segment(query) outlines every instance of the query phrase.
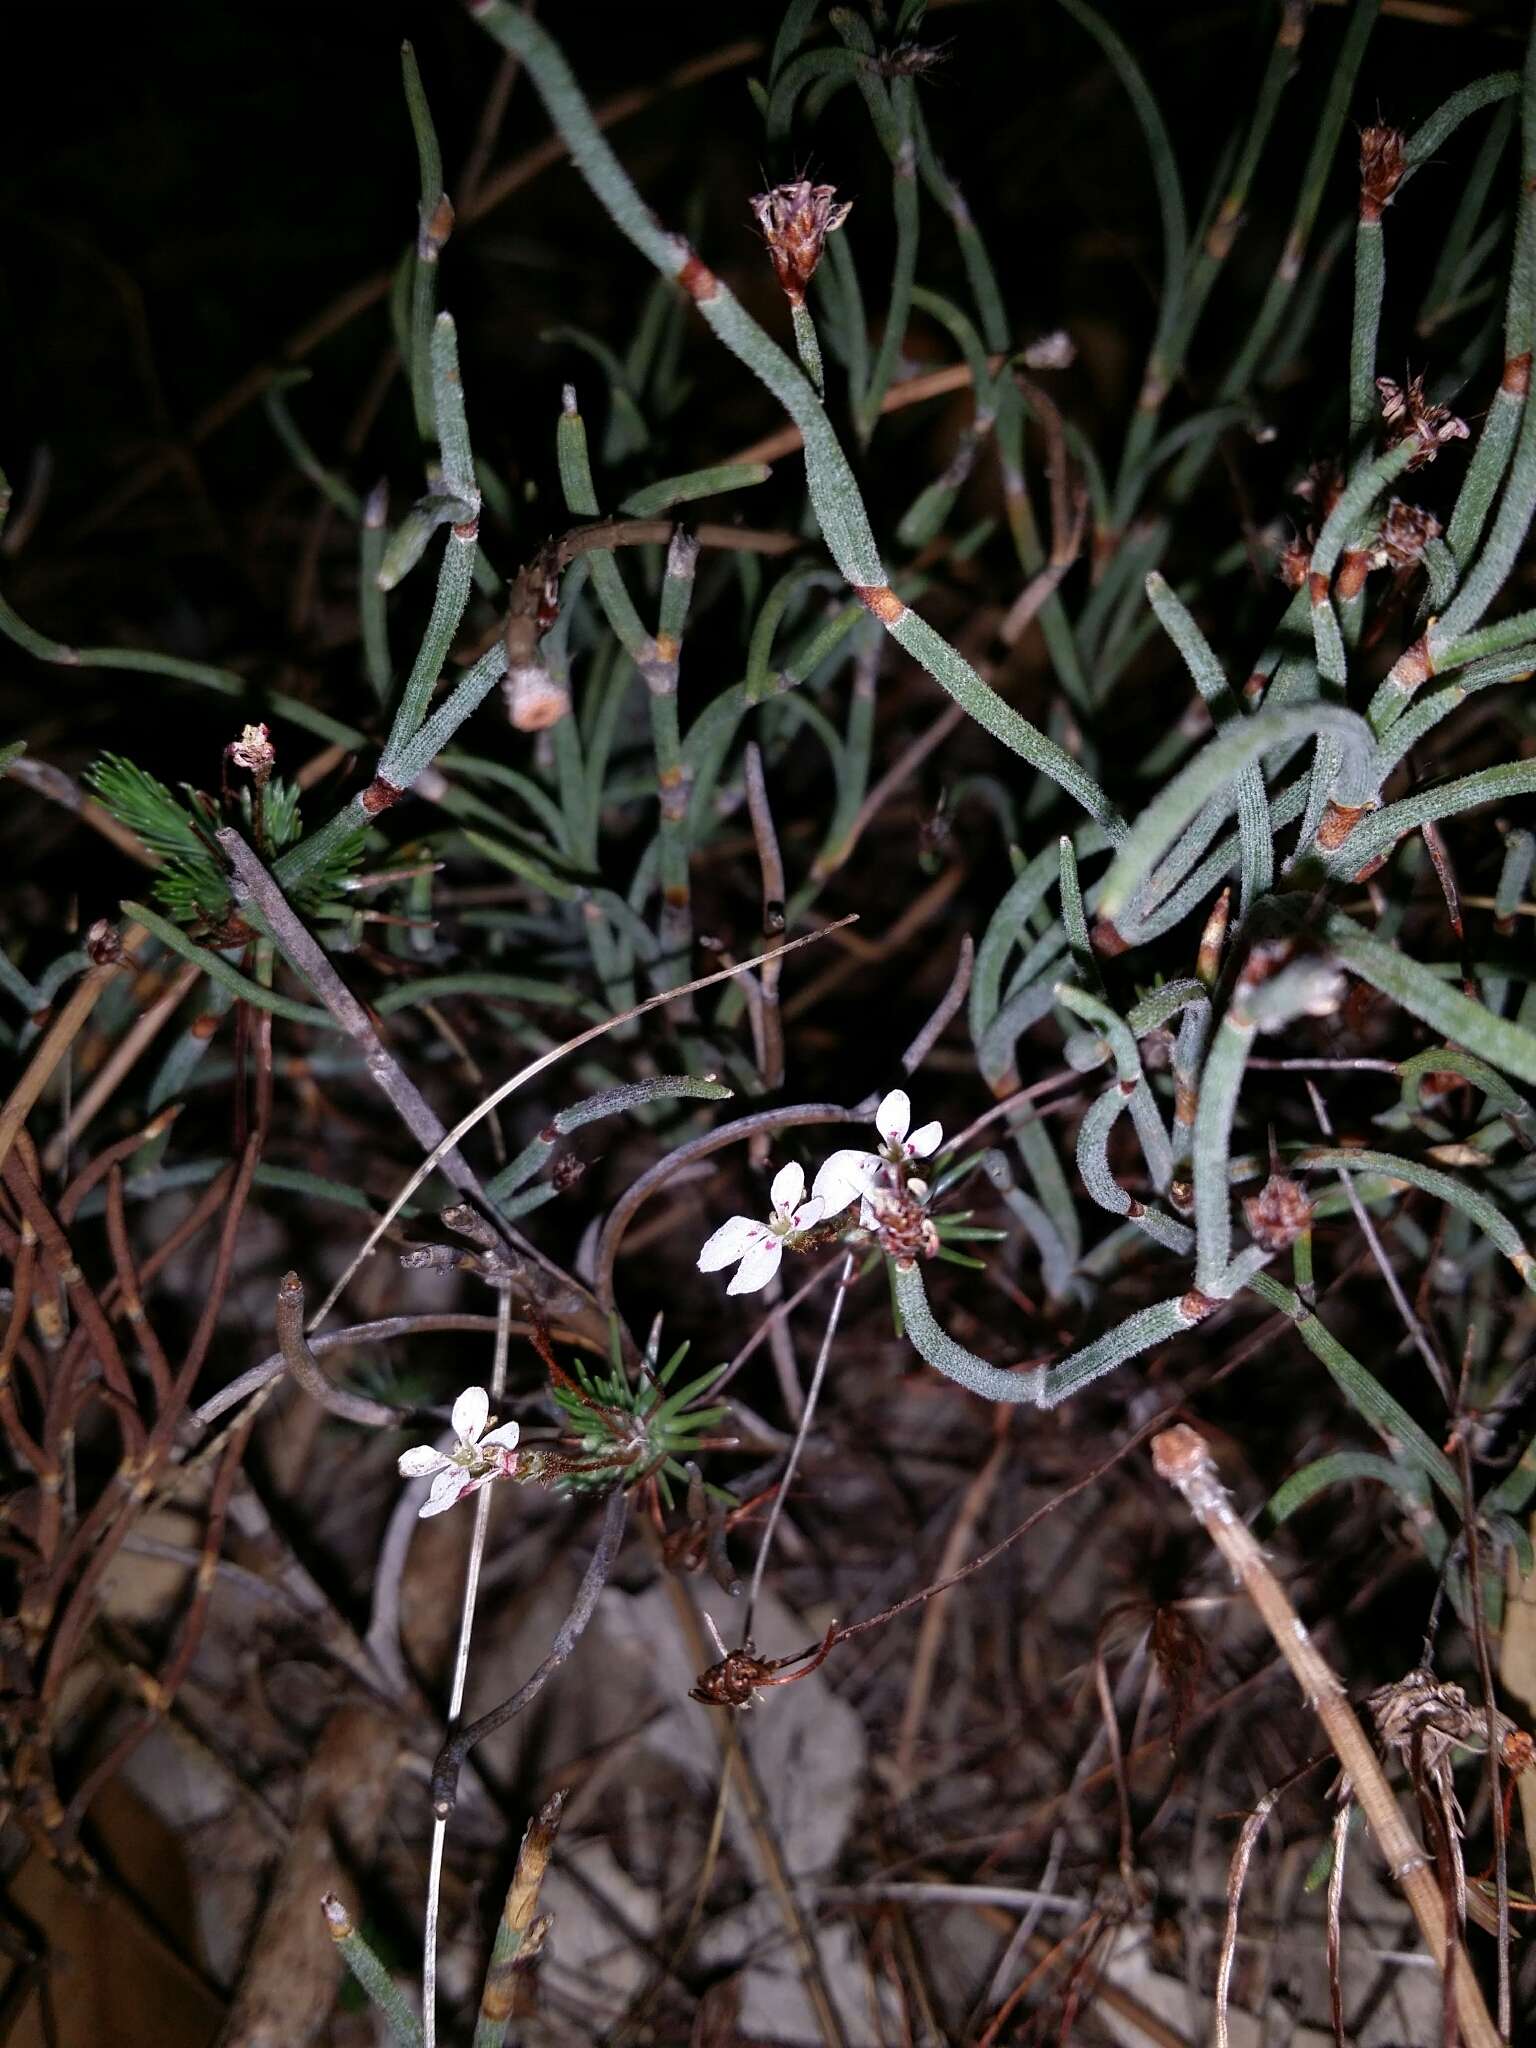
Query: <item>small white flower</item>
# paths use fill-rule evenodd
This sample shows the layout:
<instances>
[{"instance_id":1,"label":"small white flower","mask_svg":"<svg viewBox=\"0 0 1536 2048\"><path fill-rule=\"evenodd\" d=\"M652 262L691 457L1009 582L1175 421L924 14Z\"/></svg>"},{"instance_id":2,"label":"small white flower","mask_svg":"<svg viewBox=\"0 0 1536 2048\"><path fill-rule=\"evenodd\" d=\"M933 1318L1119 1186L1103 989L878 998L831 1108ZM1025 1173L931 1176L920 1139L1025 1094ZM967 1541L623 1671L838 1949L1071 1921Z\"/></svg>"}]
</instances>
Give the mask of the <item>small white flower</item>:
<instances>
[{"instance_id":1,"label":"small white flower","mask_svg":"<svg viewBox=\"0 0 1536 2048\"><path fill-rule=\"evenodd\" d=\"M427 1444L403 1452L397 1464L402 1476L412 1478L436 1475L428 1497L420 1510L421 1517L437 1515L497 1477L511 1477L516 1469L520 1427L513 1420L485 1433L489 1417L489 1397L482 1387L465 1388L454 1402L451 1420L457 1441L451 1453L444 1453Z\"/></svg>"},{"instance_id":2,"label":"small white flower","mask_svg":"<svg viewBox=\"0 0 1536 2048\"><path fill-rule=\"evenodd\" d=\"M941 1123L932 1120L909 1135L912 1107L905 1091L898 1089L889 1092L878 1105L874 1121L885 1144L879 1153L855 1149L840 1150L829 1156L817 1173L813 1193L821 1201L826 1215L836 1214L856 1200L863 1200L881 1184L887 1166L905 1167L936 1152L943 1136ZM861 1221L868 1222L861 1211Z\"/></svg>"},{"instance_id":3,"label":"small white flower","mask_svg":"<svg viewBox=\"0 0 1536 2048\"><path fill-rule=\"evenodd\" d=\"M774 1176L770 1189L772 1208L767 1223L743 1216L732 1217L712 1234L698 1254L698 1270L712 1273L734 1263L738 1266L726 1292L736 1294L758 1291L774 1277L782 1258L784 1239L790 1234L811 1228L823 1215L823 1203L817 1199L803 1202L806 1175L798 1163L789 1163Z\"/></svg>"}]
</instances>

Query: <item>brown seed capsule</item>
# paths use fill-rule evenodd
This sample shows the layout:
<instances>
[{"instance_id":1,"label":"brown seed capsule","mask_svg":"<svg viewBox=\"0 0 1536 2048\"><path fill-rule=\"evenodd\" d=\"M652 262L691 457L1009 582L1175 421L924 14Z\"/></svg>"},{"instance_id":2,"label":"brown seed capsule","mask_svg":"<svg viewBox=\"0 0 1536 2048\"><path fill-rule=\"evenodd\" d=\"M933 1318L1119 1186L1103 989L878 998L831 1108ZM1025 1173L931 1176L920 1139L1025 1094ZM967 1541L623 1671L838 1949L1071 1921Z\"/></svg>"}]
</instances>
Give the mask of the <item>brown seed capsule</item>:
<instances>
[{"instance_id":1,"label":"brown seed capsule","mask_svg":"<svg viewBox=\"0 0 1536 2048\"><path fill-rule=\"evenodd\" d=\"M749 201L762 229L779 283L792 307L803 305L807 286L821 259L826 236L844 223L851 209L851 202L836 203L835 187L801 180L779 185Z\"/></svg>"}]
</instances>

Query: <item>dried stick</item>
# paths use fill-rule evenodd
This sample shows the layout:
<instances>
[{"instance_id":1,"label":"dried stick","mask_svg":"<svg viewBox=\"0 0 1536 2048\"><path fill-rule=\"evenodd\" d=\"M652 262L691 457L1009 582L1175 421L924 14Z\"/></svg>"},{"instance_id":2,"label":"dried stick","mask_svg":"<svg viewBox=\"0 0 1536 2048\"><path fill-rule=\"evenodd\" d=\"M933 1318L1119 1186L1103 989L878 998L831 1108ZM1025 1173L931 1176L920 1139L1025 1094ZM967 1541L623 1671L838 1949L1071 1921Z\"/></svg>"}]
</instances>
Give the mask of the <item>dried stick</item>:
<instances>
[{"instance_id":1,"label":"dried stick","mask_svg":"<svg viewBox=\"0 0 1536 2048\"><path fill-rule=\"evenodd\" d=\"M473 1200L484 1216L496 1215L475 1174L457 1151L457 1140L469 1126L468 1122L446 1136L442 1123L383 1042L363 1006L346 987L326 956L288 903L276 881L236 829L228 826L216 835L233 868L233 889L238 904L254 903L275 940L337 1022L362 1051L369 1075L395 1108L414 1139L430 1156L409 1189L386 1215L366 1249L370 1251L415 1187L439 1163L453 1186ZM539 1307L552 1315L593 1317L595 1334L607 1331L582 1289L507 1225L498 1224L499 1232L520 1261L518 1281L529 1289ZM314 1318L315 1326L323 1321L350 1275L350 1268ZM470 1124L496 1104L495 1096L471 1117Z\"/></svg>"},{"instance_id":2,"label":"dried stick","mask_svg":"<svg viewBox=\"0 0 1536 2048\"><path fill-rule=\"evenodd\" d=\"M1231 1974L1236 1952L1241 1900L1251 1857L1270 1815L1278 1800L1320 1761L1315 1757L1268 1790L1244 1821L1230 1861L1227 1885L1227 1911L1214 1991L1216 2048L1228 2048L1228 2008Z\"/></svg>"},{"instance_id":3,"label":"dried stick","mask_svg":"<svg viewBox=\"0 0 1536 2048\"><path fill-rule=\"evenodd\" d=\"M921 1066L965 1000L969 988L974 961L974 942L968 932L962 938L955 969L948 988L930 1017L904 1053L901 1062L904 1072L911 1076Z\"/></svg>"},{"instance_id":4,"label":"dried stick","mask_svg":"<svg viewBox=\"0 0 1536 2048\"><path fill-rule=\"evenodd\" d=\"M536 1956L550 1925L550 1915L536 1919L540 1895L562 1816L566 1793L558 1789L526 1826L511 1883L506 1895L484 1983L473 2048L502 2048L513 2012L519 1973Z\"/></svg>"},{"instance_id":5,"label":"dried stick","mask_svg":"<svg viewBox=\"0 0 1536 2048\"><path fill-rule=\"evenodd\" d=\"M123 1769L134 1753L169 1712L201 1640L213 1592L229 1503L247 1446L249 1428L243 1417L226 1444L211 1490L202 1550L197 1557L193 1594L181 1624L178 1640L158 1679L143 1674L139 1682L146 1710L89 1772L71 1798L67 1812L68 1824L77 1831L98 1792Z\"/></svg>"},{"instance_id":6,"label":"dried stick","mask_svg":"<svg viewBox=\"0 0 1536 2048\"><path fill-rule=\"evenodd\" d=\"M912 1660L906 1698L894 1748L892 1767L892 1793L899 1801L910 1795L918 1734L928 1706L941 1643L943 1625L951 1603L939 1597L926 1604ZM943 1582L959 1571L1007 1458L1009 1409L999 1407L994 1411L997 1439L988 1457L967 1488L939 1559L937 1577Z\"/></svg>"},{"instance_id":7,"label":"dried stick","mask_svg":"<svg viewBox=\"0 0 1536 2048\"><path fill-rule=\"evenodd\" d=\"M329 1382L308 1344L304 1333L304 1287L296 1272L288 1272L278 1286L274 1322L284 1366L306 1394L328 1412L367 1427L397 1427L409 1412L338 1387Z\"/></svg>"},{"instance_id":8,"label":"dried stick","mask_svg":"<svg viewBox=\"0 0 1536 2048\"><path fill-rule=\"evenodd\" d=\"M70 1111L69 1116L48 1142L43 1154L44 1168L51 1173L61 1169L71 1146L113 1094L123 1078L148 1047L201 976L202 969L194 962L185 963L165 988L139 1015Z\"/></svg>"},{"instance_id":9,"label":"dried stick","mask_svg":"<svg viewBox=\"0 0 1536 2048\"><path fill-rule=\"evenodd\" d=\"M814 871L820 879L834 872L846 863L869 825L899 788L914 774L924 761L968 716L963 706L951 704L900 754L892 765L867 793L856 813L841 844L828 855L818 856Z\"/></svg>"},{"instance_id":10,"label":"dried stick","mask_svg":"<svg viewBox=\"0 0 1536 2048\"><path fill-rule=\"evenodd\" d=\"M622 1540L627 1516L627 1498L621 1486L609 1495L597 1544L570 1611L558 1630L548 1655L524 1684L499 1706L451 1736L434 1765L432 1780L433 1812L444 1818L453 1810L459 1773L470 1750L531 1705L555 1671L566 1661L590 1620L600 1592L612 1568Z\"/></svg>"},{"instance_id":11,"label":"dried stick","mask_svg":"<svg viewBox=\"0 0 1536 2048\"><path fill-rule=\"evenodd\" d=\"M1449 1942L1443 1901L1424 1852L1405 1821L1372 1746L1344 1694L1343 1685L1312 1640L1248 1528L1234 1512L1206 1442L1187 1425L1177 1425L1155 1438L1151 1449L1157 1474L1179 1490L1262 1617L1306 1698L1314 1708L1352 1786L1391 1873L1405 1893L1427 1948L1443 1971ZM1452 1946L1455 2003L1467 2048L1499 2048L1500 2038L1463 1950Z\"/></svg>"},{"instance_id":12,"label":"dried stick","mask_svg":"<svg viewBox=\"0 0 1536 2048\"><path fill-rule=\"evenodd\" d=\"M361 1052L370 1078L387 1097L418 1144L428 1152L444 1137L442 1123L381 1039L371 1019L287 901L276 881L235 827L225 827L216 835L233 869L233 892L240 907L252 904L283 953ZM446 1178L463 1194L484 1198L477 1178L456 1150L449 1150L441 1161Z\"/></svg>"},{"instance_id":13,"label":"dried stick","mask_svg":"<svg viewBox=\"0 0 1536 2048\"><path fill-rule=\"evenodd\" d=\"M74 1257L67 1238L36 1183L37 1161L29 1140L24 1137L15 1157L5 1161L2 1174L20 1213L35 1234L44 1261L67 1292L89 1346L98 1363L111 1408L123 1436L125 1456L135 1460L142 1452L146 1435L131 1382L114 1335L97 1296ZM57 1373L65 1399L74 1391L75 1374L60 1363Z\"/></svg>"},{"instance_id":14,"label":"dried stick","mask_svg":"<svg viewBox=\"0 0 1536 2048\"><path fill-rule=\"evenodd\" d=\"M910 377L890 386L882 396L879 411L883 415L971 386L973 379L970 365L962 362ZM770 462L798 452L804 445L801 429L792 423L786 423L728 458L731 463ZM994 373L1003 366L1005 358L999 355L988 358L989 368Z\"/></svg>"}]
</instances>

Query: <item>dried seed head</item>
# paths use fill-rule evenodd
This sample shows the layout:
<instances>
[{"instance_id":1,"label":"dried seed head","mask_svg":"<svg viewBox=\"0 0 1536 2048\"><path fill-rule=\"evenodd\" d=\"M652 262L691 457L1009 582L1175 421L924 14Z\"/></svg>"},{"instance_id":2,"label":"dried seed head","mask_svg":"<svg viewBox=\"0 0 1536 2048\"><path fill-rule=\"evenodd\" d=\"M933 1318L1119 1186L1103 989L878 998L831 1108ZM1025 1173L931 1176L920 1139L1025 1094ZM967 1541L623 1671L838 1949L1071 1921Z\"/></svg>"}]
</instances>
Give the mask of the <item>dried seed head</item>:
<instances>
[{"instance_id":1,"label":"dried seed head","mask_svg":"<svg viewBox=\"0 0 1536 2048\"><path fill-rule=\"evenodd\" d=\"M529 732L540 731L552 726L568 715L572 705L569 694L541 662L531 662L509 671L502 684L503 695L511 723L518 731Z\"/></svg>"},{"instance_id":2,"label":"dried seed head","mask_svg":"<svg viewBox=\"0 0 1536 2048\"><path fill-rule=\"evenodd\" d=\"M1406 171L1402 132L1386 126L1371 126L1362 130L1360 144L1360 164L1361 184L1360 219L1368 223L1379 222L1384 209L1391 201Z\"/></svg>"},{"instance_id":3,"label":"dried seed head","mask_svg":"<svg viewBox=\"0 0 1536 2048\"><path fill-rule=\"evenodd\" d=\"M1432 461L1446 441L1469 438L1468 425L1444 406L1431 403L1427 398L1422 375L1417 375L1402 387L1390 378L1378 377L1376 383L1381 400L1383 421L1396 442L1413 441L1418 445L1407 467L1417 468Z\"/></svg>"},{"instance_id":4,"label":"dried seed head","mask_svg":"<svg viewBox=\"0 0 1536 2048\"><path fill-rule=\"evenodd\" d=\"M1409 1672L1401 1681L1381 1687L1366 1698L1382 1746L1396 1751L1404 1761L1411 1761L1416 1737L1427 1775L1448 1781L1448 1761L1453 1748L1485 1753L1488 1743L1489 1717L1484 1709L1472 1707L1460 1685L1438 1681L1432 1671L1421 1668ZM1493 1716L1494 1730L1502 1748L1516 1725L1497 1709Z\"/></svg>"},{"instance_id":5,"label":"dried seed head","mask_svg":"<svg viewBox=\"0 0 1536 2048\"><path fill-rule=\"evenodd\" d=\"M266 724L245 724L239 740L229 744L225 751L228 759L237 767L249 773L258 787L263 789L273 773L276 763L276 755Z\"/></svg>"},{"instance_id":6,"label":"dried seed head","mask_svg":"<svg viewBox=\"0 0 1536 2048\"><path fill-rule=\"evenodd\" d=\"M123 956L122 938L118 928L105 919L99 919L92 924L88 931L86 939L86 949L88 956L94 965L101 966L116 964Z\"/></svg>"},{"instance_id":7,"label":"dried seed head","mask_svg":"<svg viewBox=\"0 0 1536 2048\"><path fill-rule=\"evenodd\" d=\"M1243 1209L1253 1240L1264 1250L1277 1253L1287 1248L1308 1231L1312 1218L1312 1203L1297 1181L1276 1172L1270 1176L1259 1194L1243 1199Z\"/></svg>"},{"instance_id":8,"label":"dried seed head","mask_svg":"<svg viewBox=\"0 0 1536 2048\"><path fill-rule=\"evenodd\" d=\"M931 1258L937 1254L940 1244L936 1227L924 1209L922 1197L927 1192L926 1183L915 1181L903 1185L875 1188L865 1198L871 1229L882 1249L892 1258L909 1263L920 1257Z\"/></svg>"},{"instance_id":9,"label":"dried seed head","mask_svg":"<svg viewBox=\"0 0 1536 2048\"><path fill-rule=\"evenodd\" d=\"M1440 536L1442 528L1438 518L1426 509L1393 497L1389 502L1376 547L1371 552L1371 566L1378 568L1388 566L1403 568L1410 566L1421 558L1428 543Z\"/></svg>"},{"instance_id":10,"label":"dried seed head","mask_svg":"<svg viewBox=\"0 0 1536 2048\"><path fill-rule=\"evenodd\" d=\"M844 224L853 202L835 203L835 187L801 180L780 185L749 200L763 232L779 283L792 307L803 305L807 286L821 259L826 236Z\"/></svg>"},{"instance_id":11,"label":"dried seed head","mask_svg":"<svg viewBox=\"0 0 1536 2048\"><path fill-rule=\"evenodd\" d=\"M773 1667L754 1653L749 1644L731 1652L701 1673L688 1696L697 1702L738 1710L750 1707L757 1702L759 1686L770 1678Z\"/></svg>"}]
</instances>

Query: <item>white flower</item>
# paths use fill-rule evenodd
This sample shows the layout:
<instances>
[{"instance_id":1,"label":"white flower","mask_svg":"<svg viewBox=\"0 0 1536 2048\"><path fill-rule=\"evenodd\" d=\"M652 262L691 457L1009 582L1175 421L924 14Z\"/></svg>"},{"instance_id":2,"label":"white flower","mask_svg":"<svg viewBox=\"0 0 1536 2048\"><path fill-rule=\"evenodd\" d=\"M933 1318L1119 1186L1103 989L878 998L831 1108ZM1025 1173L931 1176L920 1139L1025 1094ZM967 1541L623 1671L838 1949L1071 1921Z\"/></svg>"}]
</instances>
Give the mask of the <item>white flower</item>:
<instances>
[{"instance_id":1,"label":"white flower","mask_svg":"<svg viewBox=\"0 0 1536 2048\"><path fill-rule=\"evenodd\" d=\"M823 1215L823 1203L816 1198L804 1203L805 1175L800 1165L791 1162L776 1173L770 1187L772 1210L767 1223L743 1216L732 1217L712 1234L698 1254L698 1270L709 1273L735 1263L738 1267L726 1291L732 1295L756 1291L767 1285L780 1266L784 1240L789 1234L811 1228Z\"/></svg>"},{"instance_id":2,"label":"white flower","mask_svg":"<svg viewBox=\"0 0 1536 2048\"><path fill-rule=\"evenodd\" d=\"M856 1200L863 1200L881 1183L887 1166L903 1168L936 1152L943 1136L941 1123L932 1120L908 1136L911 1119L911 1104L905 1091L898 1089L889 1092L878 1105L874 1121L885 1144L879 1153L853 1149L840 1150L829 1156L817 1173L812 1194L821 1201L825 1215L837 1214Z\"/></svg>"},{"instance_id":3,"label":"white flower","mask_svg":"<svg viewBox=\"0 0 1536 2048\"><path fill-rule=\"evenodd\" d=\"M483 1388L473 1387L465 1389L454 1402L451 1419L457 1442L452 1452L446 1454L427 1444L403 1452L397 1464L402 1476L414 1478L435 1475L433 1486L419 1513L423 1517L437 1515L497 1477L510 1477L515 1472L520 1428L513 1420L485 1433L489 1417L489 1397Z\"/></svg>"}]
</instances>

